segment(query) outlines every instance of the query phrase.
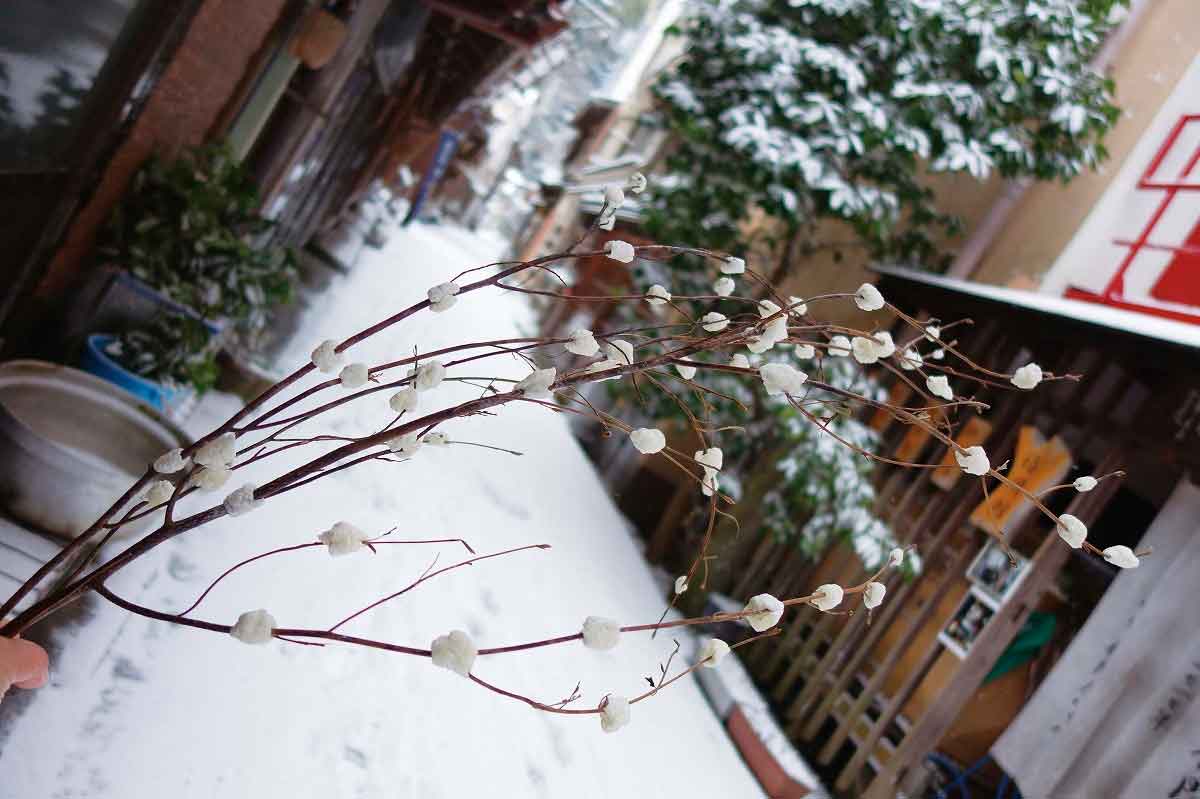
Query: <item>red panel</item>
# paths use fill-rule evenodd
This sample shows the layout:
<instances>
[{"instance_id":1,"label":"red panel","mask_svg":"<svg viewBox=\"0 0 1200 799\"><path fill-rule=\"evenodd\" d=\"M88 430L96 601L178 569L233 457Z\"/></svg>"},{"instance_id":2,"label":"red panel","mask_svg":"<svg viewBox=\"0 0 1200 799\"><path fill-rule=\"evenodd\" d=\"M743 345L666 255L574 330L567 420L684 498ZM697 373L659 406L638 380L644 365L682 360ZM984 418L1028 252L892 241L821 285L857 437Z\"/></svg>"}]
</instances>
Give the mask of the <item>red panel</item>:
<instances>
[{"instance_id":1,"label":"red panel","mask_svg":"<svg viewBox=\"0 0 1200 799\"><path fill-rule=\"evenodd\" d=\"M1174 256L1151 289L1150 295L1156 299L1167 302L1179 303L1194 307L1200 308L1200 219L1192 230L1182 248L1176 251Z\"/></svg>"},{"instance_id":2,"label":"red panel","mask_svg":"<svg viewBox=\"0 0 1200 799\"><path fill-rule=\"evenodd\" d=\"M1137 185L1138 191L1155 191L1161 194L1158 205L1134 241L1115 239L1114 244L1129 248L1101 294L1070 287L1065 292L1066 297L1200 325L1200 220L1194 225L1185 242L1152 241L1156 227L1180 193L1200 190L1200 185L1191 179L1191 174L1200 162L1200 146L1195 149L1180 168L1174 180L1157 174L1186 127L1200 121L1200 115L1190 114L1179 118L1144 171ZM1173 252L1172 258L1156 279L1148 294L1157 301L1173 303L1194 308L1194 312L1148 306L1125 294L1125 275L1142 250Z\"/></svg>"}]
</instances>

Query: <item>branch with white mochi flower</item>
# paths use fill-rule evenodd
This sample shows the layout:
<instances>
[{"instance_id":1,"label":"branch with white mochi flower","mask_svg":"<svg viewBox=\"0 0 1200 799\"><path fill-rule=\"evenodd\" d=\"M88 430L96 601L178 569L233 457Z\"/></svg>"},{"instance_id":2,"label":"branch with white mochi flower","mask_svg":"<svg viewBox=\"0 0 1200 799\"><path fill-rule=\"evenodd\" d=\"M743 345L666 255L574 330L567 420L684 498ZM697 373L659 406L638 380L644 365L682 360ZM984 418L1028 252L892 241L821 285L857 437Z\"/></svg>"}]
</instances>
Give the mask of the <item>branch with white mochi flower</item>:
<instances>
[{"instance_id":1,"label":"branch with white mochi flower","mask_svg":"<svg viewBox=\"0 0 1200 799\"><path fill-rule=\"evenodd\" d=\"M114 574L162 544L219 519L251 514L275 497L372 461L415 468L424 447L478 446L518 455L504 446L453 438L454 421L493 413L514 401L592 418L606 429L622 431L641 454L663 457L697 484L707 501L707 526L690 566L676 586L676 599L714 556L708 551L716 522L735 502L719 487L725 454L713 436L740 430L715 423L702 408L709 400L741 401L732 393L707 384L706 377L740 377L769 401L787 403L824 434L861 456L904 467L933 468L939 465L887 458L838 435L829 422L848 408L871 408L926 432L951 450L965 473L1013 488L1050 519L1065 542L1125 568L1137 566L1137 556L1125 547L1093 548L1078 518L1052 513L1039 499L992 467L982 447L961 447L954 441L950 410L988 411L987 404L954 393L951 377L995 387L1001 380L1026 391L1045 381L1077 378L1048 374L1033 362L1008 375L978 366L941 334L959 323L921 323L887 303L875 286L807 298L783 297L738 256L687 247L630 244L614 239L599 251L557 253L525 262L488 265L495 273L464 285L458 283L471 269L429 289L424 299L343 340L322 342L305 363L194 444L162 454L107 512L38 572L0 607L0 620L67 560L88 553L52 591L6 622L0 634L13 636L92 591L129 611L161 621L230 635L249 644L276 639L319 647L331 641L426 657L497 693L551 712L600 714L606 729L616 729L628 719L628 708L702 664L715 665L730 647L711 641L701 662L668 680L670 658L655 689L628 701L613 693L588 711L566 708L575 698L547 704L493 686L470 672L476 656L513 653L580 640L589 648L610 648L623 634L745 619L758 633L773 629L788 606L804 604L823 612L838 612L849 597L861 594L867 611L882 603L886 589L875 577L904 560L897 547L878 573L858 586L821 585L809 595L780 600L766 593L753 597L742 612L665 621L629 626L591 616L577 633L481 650L460 630L439 637L427 649L343 635L340 627L450 570L547 546L531 545L478 556L462 538L395 540L368 536L350 522L341 522L313 541L272 550L242 560L216 578L184 612L173 614L146 608L114 594L105 584ZM265 610L250 611L228 626L188 616L230 573L286 553L323 547L336 556L388 544L462 544L473 557L434 571L432 563L416 580L341 619L330 628L281 628ZM351 347L423 312L448 313L473 292L491 288L546 297L555 302L628 303L678 315L679 322L625 328L603 336L581 328L559 337L525 337L461 343L376 364L347 360ZM512 283L512 278L554 273L554 266L582 257L606 257L619 262L694 258L716 265L715 295L672 295L669 286L656 284L643 294L575 297ZM592 404L581 390L589 384L628 378L642 392L655 393L682 408L699 448L692 455L669 445L665 431L654 425L638 426ZM909 408L822 380L827 358L885 371L908 384L927 405ZM864 330L815 318L812 309L850 300L862 312L892 311L914 335L899 346L887 331ZM275 474L260 485L245 482L208 507L180 516L180 504L221 492L234 474L252 464L266 470L281 452L311 452L304 462ZM386 406L389 420L376 431L357 436L331 434L321 426L331 413L350 404ZM101 548L129 523L163 514L157 527L98 564ZM690 314L677 301L718 299L744 309ZM481 393L471 399L438 403L444 383L477 386ZM517 379L489 372L495 358L517 359L528 371ZM800 359L816 361L815 372L769 358L786 344ZM610 187L599 223L602 228L624 197L619 187ZM735 295L739 275L767 293L768 300ZM1082 478L1070 486L1078 491L1092 490L1096 481ZM686 393L701 399L701 412L687 408ZM329 376L306 385L303 381L314 372ZM931 363L957 359L936 373ZM666 377L683 383L678 392Z\"/></svg>"},{"instance_id":2,"label":"branch with white mochi flower","mask_svg":"<svg viewBox=\"0 0 1200 799\"><path fill-rule=\"evenodd\" d=\"M273 550L245 559L219 575L192 605L176 615L149 608L121 597L102 585L96 589L103 598L130 612L155 620L228 635L243 643L257 645L276 639L295 644L319 646L332 642L430 658L433 665L451 670L495 693L521 701L540 711L570 715L600 715L604 731L613 732L628 722L628 706L644 701L699 667L715 667L734 648L778 634L780 620L788 607L806 605L822 612L831 612L853 595L861 594L867 612L881 604L886 589L878 579L887 569L900 566L904 551L895 549L885 566L860 585L846 588L826 583L807 595L780 600L769 594L753 596L742 611L643 624L623 625L613 619L589 615L577 632L516 644L479 648L468 633L457 629L433 639L428 649L338 633L341 627L439 575L464 566L533 549L549 549L548 545L530 545L477 556L435 571L428 567L419 577L400 590L376 600L325 629L281 627L266 609L245 612L231 625L187 617L224 578L241 567L284 552L323 547L334 558L353 554L383 543L404 544L459 543L470 549L462 539L407 541L384 541L388 533L373 538L347 522L340 522L318 535L316 541ZM663 679L650 690L626 701L620 694L605 694L594 708L565 708L579 698L578 684L570 699L548 704L496 686L472 672L478 658L581 642L587 650L608 651L617 647L623 635L679 627L733 622L743 620L759 634L731 646L718 638L707 639L696 663L668 679L669 660L662 669Z\"/></svg>"}]
</instances>

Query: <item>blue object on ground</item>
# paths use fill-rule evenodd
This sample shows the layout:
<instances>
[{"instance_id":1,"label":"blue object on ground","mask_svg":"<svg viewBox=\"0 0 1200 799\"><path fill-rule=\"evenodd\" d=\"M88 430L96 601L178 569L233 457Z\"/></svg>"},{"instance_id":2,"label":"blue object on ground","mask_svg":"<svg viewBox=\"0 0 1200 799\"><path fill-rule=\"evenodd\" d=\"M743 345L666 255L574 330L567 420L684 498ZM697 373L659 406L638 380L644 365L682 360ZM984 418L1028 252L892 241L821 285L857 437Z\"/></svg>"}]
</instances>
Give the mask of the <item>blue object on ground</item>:
<instances>
[{"instance_id":1,"label":"blue object on ground","mask_svg":"<svg viewBox=\"0 0 1200 799\"><path fill-rule=\"evenodd\" d=\"M428 196L441 180L454 155L462 135L458 131L451 129L443 129L440 134L432 165L426 171L417 190L416 196L401 226L408 226L413 220L417 219Z\"/></svg>"},{"instance_id":2,"label":"blue object on ground","mask_svg":"<svg viewBox=\"0 0 1200 799\"><path fill-rule=\"evenodd\" d=\"M926 758L944 771L953 781L945 787L939 790L936 799L949 799L951 790L956 790L960 792L963 799L971 799L971 792L968 782L969 778L987 764L991 757L990 753L984 755L966 769L962 769L956 762L936 751L931 751ZM1017 799L1021 799L1021 795L1015 784L1007 774L1003 774L996 795L997 799L1002 799L1010 788Z\"/></svg>"},{"instance_id":3,"label":"blue object on ground","mask_svg":"<svg viewBox=\"0 0 1200 799\"><path fill-rule=\"evenodd\" d=\"M92 334L87 337L80 364L82 369L119 387L161 411L169 411L175 401L179 399L181 391L141 377L131 372L111 358L104 350L114 340L114 336L106 334Z\"/></svg>"}]
</instances>

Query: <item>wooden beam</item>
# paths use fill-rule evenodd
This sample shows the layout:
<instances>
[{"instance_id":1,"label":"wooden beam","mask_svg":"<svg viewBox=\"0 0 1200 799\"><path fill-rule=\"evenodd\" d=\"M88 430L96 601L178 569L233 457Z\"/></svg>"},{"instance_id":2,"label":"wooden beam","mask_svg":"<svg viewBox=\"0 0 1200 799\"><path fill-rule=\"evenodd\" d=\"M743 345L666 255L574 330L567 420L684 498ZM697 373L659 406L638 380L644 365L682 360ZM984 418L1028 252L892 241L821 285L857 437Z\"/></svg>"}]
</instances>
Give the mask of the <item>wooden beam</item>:
<instances>
[{"instance_id":1,"label":"wooden beam","mask_svg":"<svg viewBox=\"0 0 1200 799\"><path fill-rule=\"evenodd\" d=\"M497 19L478 12L472 11L444 0L422 0L431 10L461 22L468 27L494 37L517 48L528 49L541 40L537 37L525 37L504 28L505 19Z\"/></svg>"},{"instance_id":2,"label":"wooden beam","mask_svg":"<svg viewBox=\"0 0 1200 799\"><path fill-rule=\"evenodd\" d=\"M935 639L929 646L916 667L911 670L894 696L890 699L869 733L859 744L860 748L844 767L837 780L836 787L840 790L849 790L857 778L862 767L868 760L876 744L891 722L901 711L940 654L943 648ZM819 762L826 763L833 758L844 740L844 736L839 740L831 740L820 754ZM1023 523L1022 528L1036 527L1040 517L1032 516ZM1050 428L1051 437L1058 433L1062 420L1056 419L1056 425ZM1060 368L1065 371L1069 357L1064 356L1059 359ZM1010 431L1010 438L1015 430L1019 436L1019 425L1014 423ZM966 567L968 561L964 560L956 567L960 571ZM968 548L963 554L964 558L975 553ZM1017 538L1023 530L1017 530L1011 538Z\"/></svg>"},{"instance_id":3,"label":"wooden beam","mask_svg":"<svg viewBox=\"0 0 1200 799\"><path fill-rule=\"evenodd\" d=\"M804 561L804 557L796 548L789 545L785 542L781 542L779 546L783 557L778 558L777 566L764 585L766 591L778 597L789 597L789 589L795 573Z\"/></svg>"},{"instance_id":4,"label":"wooden beam","mask_svg":"<svg viewBox=\"0 0 1200 799\"><path fill-rule=\"evenodd\" d=\"M824 676L838 667L838 661L844 658L844 650L853 645L858 646L858 652L845 666L841 675L833 676L834 695L841 691L857 671L863 658L867 654L862 643L856 642L855 635L862 627L853 619L838 637L816 670ZM903 525L897 538L901 546L911 543L918 533L926 529L929 519L950 510L952 519L957 517L952 513L955 508L961 508L966 498L964 489L951 492L939 492L928 502L915 523ZM804 714L829 682L824 677L807 685L788 710L788 716L795 720L791 726L794 731L802 721ZM939 526L938 531L926 544L926 555L938 553L960 523L961 519L955 526L945 523ZM803 729L802 737L809 739L815 736L833 700L828 695ZM881 627L886 625L908 594L911 584L905 584L904 588L890 596L886 607L877 622ZM912 481L912 487L927 484L930 470L922 470ZM871 636L872 644L882 632L880 628L877 633ZM895 590L895 581L889 581L889 590ZM896 468L900 475L907 474L906 469Z\"/></svg>"},{"instance_id":5,"label":"wooden beam","mask_svg":"<svg viewBox=\"0 0 1200 799\"><path fill-rule=\"evenodd\" d=\"M787 713L793 720L788 729L795 736L808 719L828 715L836 700L859 671L897 614L904 606L919 580L905 580L898 578L889 581L887 602L881 612L872 618L869 624L864 623L856 632L865 632L865 636L857 636L842 647L838 654L838 661L822 674L822 678L807 684ZM806 717L809 707L819 699L821 700L816 709ZM848 660L844 657L850 648L854 651Z\"/></svg>"},{"instance_id":6,"label":"wooden beam","mask_svg":"<svg viewBox=\"0 0 1200 799\"><path fill-rule=\"evenodd\" d=\"M807 680L804 687L788 709L788 717L797 719L801 718L818 693L823 690L828 680L834 676L839 665L844 665L846 653L856 632L860 629L869 614L863 611L854 613L842 626L824 654L818 661L812 677Z\"/></svg>"},{"instance_id":7,"label":"wooden beam","mask_svg":"<svg viewBox=\"0 0 1200 799\"><path fill-rule=\"evenodd\" d=\"M935 587L934 596L918 613L918 617L910 622L896 647L889 652L858 698L850 722L841 725L820 752L820 763L830 762L853 729L853 720L864 711L908 647L906 643L929 618L975 552L968 547L957 553L954 562ZM935 554L967 520L980 492L976 484L963 482L950 491L940 492L928 503L914 527L923 530L928 519L944 512L948 512L928 550ZM994 410L1000 422L997 427L1005 432L992 454L1005 452L1012 448L1018 434L1019 420L1023 410L1010 395L1006 395ZM846 766L841 775L842 782L853 778L874 749L873 743L857 753L851 762L857 761L853 768ZM816 735L820 728L811 723L802 731L810 738ZM934 658L941 648L934 645L925 653L934 652ZM879 725L881 732L887 725ZM912 684L915 690L918 680Z\"/></svg>"},{"instance_id":8,"label":"wooden beam","mask_svg":"<svg viewBox=\"0 0 1200 799\"><path fill-rule=\"evenodd\" d=\"M856 784L864 764L870 763L880 740L888 741L883 736L922 682L945 648L934 638L918 662L908 673L904 681L894 695L886 700L879 716L867 733L856 741L857 751L839 774L835 786L838 790L847 791ZM832 738L820 754L820 762L824 763L836 756L837 749ZM971 550L963 550L969 554ZM836 746L840 748L840 740ZM966 565L965 559L962 566Z\"/></svg>"},{"instance_id":9,"label":"wooden beam","mask_svg":"<svg viewBox=\"0 0 1200 799\"><path fill-rule=\"evenodd\" d=\"M817 568L830 554L833 548L830 544L823 552L814 558L802 555L798 550L794 550L801 560L792 571L787 586L778 596L789 596L798 595L812 585L812 578ZM750 647L743 658L755 667L755 671L763 681L767 681L772 674L776 672L781 658L778 644L784 642L782 637L775 645L763 647ZM785 624L785 633L794 633L802 626L796 615L789 620L792 626Z\"/></svg>"},{"instance_id":10,"label":"wooden beam","mask_svg":"<svg viewBox=\"0 0 1200 799\"><path fill-rule=\"evenodd\" d=\"M772 552L778 545L768 536L760 534L758 542L746 568L742 572L741 577L735 585L731 594L734 598L739 600L748 599L747 592L760 584L760 573Z\"/></svg>"}]
</instances>

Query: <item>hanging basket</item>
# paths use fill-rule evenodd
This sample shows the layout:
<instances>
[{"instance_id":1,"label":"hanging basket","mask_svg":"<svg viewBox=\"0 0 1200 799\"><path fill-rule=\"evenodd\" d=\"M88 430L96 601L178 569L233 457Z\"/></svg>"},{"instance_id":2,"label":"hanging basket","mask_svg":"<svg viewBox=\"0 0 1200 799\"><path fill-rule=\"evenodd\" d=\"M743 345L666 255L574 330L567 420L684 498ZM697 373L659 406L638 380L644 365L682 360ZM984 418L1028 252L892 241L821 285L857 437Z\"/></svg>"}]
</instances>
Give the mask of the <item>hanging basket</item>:
<instances>
[{"instance_id":1,"label":"hanging basket","mask_svg":"<svg viewBox=\"0 0 1200 799\"><path fill-rule=\"evenodd\" d=\"M290 53L311 69L320 69L331 60L344 41L347 35L347 28L344 22L324 9L315 9L309 13L301 24L289 47Z\"/></svg>"}]
</instances>

